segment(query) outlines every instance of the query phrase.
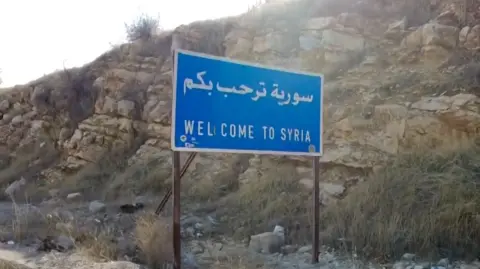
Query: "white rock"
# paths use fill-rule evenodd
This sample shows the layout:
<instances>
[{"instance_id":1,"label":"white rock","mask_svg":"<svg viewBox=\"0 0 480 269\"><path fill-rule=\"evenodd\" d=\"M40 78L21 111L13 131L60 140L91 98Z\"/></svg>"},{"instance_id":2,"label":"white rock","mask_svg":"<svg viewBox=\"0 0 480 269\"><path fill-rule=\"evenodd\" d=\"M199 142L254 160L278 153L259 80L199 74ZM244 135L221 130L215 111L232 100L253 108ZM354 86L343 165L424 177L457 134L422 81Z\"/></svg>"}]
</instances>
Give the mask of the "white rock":
<instances>
[{"instance_id":1,"label":"white rock","mask_svg":"<svg viewBox=\"0 0 480 269\"><path fill-rule=\"evenodd\" d=\"M407 263L409 262L402 261L398 261L400 262L395 262L393 266L392 265L392 269L406 269L409 264Z\"/></svg>"},{"instance_id":2,"label":"white rock","mask_svg":"<svg viewBox=\"0 0 480 269\"><path fill-rule=\"evenodd\" d=\"M297 251L297 247L296 246L288 245L284 245L286 246L282 247L282 252L286 255L288 255L296 252Z\"/></svg>"},{"instance_id":3,"label":"white rock","mask_svg":"<svg viewBox=\"0 0 480 269\"><path fill-rule=\"evenodd\" d=\"M472 28L468 26L464 26L466 27L462 28L459 34L459 41L462 45L463 44L466 42L467 38L468 35L471 29Z\"/></svg>"},{"instance_id":4,"label":"white rock","mask_svg":"<svg viewBox=\"0 0 480 269\"><path fill-rule=\"evenodd\" d=\"M127 100L122 100L117 103L117 110L119 115L126 117L130 117L133 115L135 108L135 104L133 101Z\"/></svg>"},{"instance_id":5,"label":"white rock","mask_svg":"<svg viewBox=\"0 0 480 269\"><path fill-rule=\"evenodd\" d=\"M402 260L411 261L415 258L416 255L411 253L405 253L404 255L403 253Z\"/></svg>"},{"instance_id":6,"label":"white rock","mask_svg":"<svg viewBox=\"0 0 480 269\"><path fill-rule=\"evenodd\" d=\"M89 210L93 213L97 213L105 210L106 209L106 205L98 201L92 201L89 206Z\"/></svg>"},{"instance_id":7,"label":"white rock","mask_svg":"<svg viewBox=\"0 0 480 269\"><path fill-rule=\"evenodd\" d=\"M447 49L456 47L459 35L459 29L455 27L433 23L429 23L422 26L423 36L423 45L438 45L447 48Z\"/></svg>"},{"instance_id":8,"label":"white rock","mask_svg":"<svg viewBox=\"0 0 480 269\"><path fill-rule=\"evenodd\" d=\"M91 269L140 269L144 268L142 266L131 262L125 261L111 261L113 262L103 263L98 263Z\"/></svg>"},{"instance_id":9,"label":"white rock","mask_svg":"<svg viewBox=\"0 0 480 269\"><path fill-rule=\"evenodd\" d=\"M365 48L365 40L362 36L338 31L330 29L322 31L322 38L321 42L323 46L331 48L336 48L340 49L344 51L363 51Z\"/></svg>"},{"instance_id":10,"label":"white rock","mask_svg":"<svg viewBox=\"0 0 480 269\"><path fill-rule=\"evenodd\" d=\"M455 106L463 106L467 104L472 103L478 100L479 99L476 95L470 94L458 94L456 95L451 97L452 105Z\"/></svg>"},{"instance_id":11,"label":"white rock","mask_svg":"<svg viewBox=\"0 0 480 269\"><path fill-rule=\"evenodd\" d=\"M434 111L445 110L449 108L450 108L449 99L449 97L443 96L441 97L424 97L419 101L415 103L412 104L412 108L421 110Z\"/></svg>"},{"instance_id":12,"label":"white rock","mask_svg":"<svg viewBox=\"0 0 480 269\"><path fill-rule=\"evenodd\" d=\"M18 125L22 124L24 120L22 116L23 115L18 115L16 116L11 120L11 124L14 125Z\"/></svg>"},{"instance_id":13,"label":"white rock","mask_svg":"<svg viewBox=\"0 0 480 269\"><path fill-rule=\"evenodd\" d=\"M337 24L337 19L333 17L319 17L317 18L313 18L309 20L306 24L305 29L308 30L322 30L331 27L335 26L336 22Z\"/></svg>"},{"instance_id":14,"label":"white rock","mask_svg":"<svg viewBox=\"0 0 480 269\"><path fill-rule=\"evenodd\" d=\"M256 235L251 236L250 241L249 248L256 252L268 254L279 253L284 245L285 241L284 228L277 225L273 232L268 232Z\"/></svg>"},{"instance_id":15,"label":"white rock","mask_svg":"<svg viewBox=\"0 0 480 269\"><path fill-rule=\"evenodd\" d=\"M333 254L326 252L327 253L323 253L319 255L320 259L325 262L328 263L335 260L335 256Z\"/></svg>"},{"instance_id":16,"label":"white rock","mask_svg":"<svg viewBox=\"0 0 480 269\"><path fill-rule=\"evenodd\" d=\"M304 178L300 180L299 179L299 183L303 185L305 188L309 189L313 189L314 187L314 180L309 178Z\"/></svg>"},{"instance_id":17,"label":"white rock","mask_svg":"<svg viewBox=\"0 0 480 269\"><path fill-rule=\"evenodd\" d=\"M0 102L0 112L3 113L7 112L7 110L8 110L10 106L10 102L8 100L4 100Z\"/></svg>"},{"instance_id":18,"label":"white rock","mask_svg":"<svg viewBox=\"0 0 480 269\"><path fill-rule=\"evenodd\" d=\"M74 246L74 240L69 237L61 235L62 236L58 236L55 241L56 241L56 244L63 248L63 249L68 250L72 249Z\"/></svg>"},{"instance_id":19,"label":"white rock","mask_svg":"<svg viewBox=\"0 0 480 269\"><path fill-rule=\"evenodd\" d=\"M449 264L450 263L448 258L444 258L440 260L437 262L438 267L439 266L447 267Z\"/></svg>"},{"instance_id":20,"label":"white rock","mask_svg":"<svg viewBox=\"0 0 480 269\"><path fill-rule=\"evenodd\" d=\"M58 196L60 191L57 189L52 189L48 191L49 195L52 197L56 197Z\"/></svg>"},{"instance_id":21,"label":"white rock","mask_svg":"<svg viewBox=\"0 0 480 269\"><path fill-rule=\"evenodd\" d=\"M320 186L321 189L326 193L333 196L338 196L344 193L344 192L346 188L341 184L325 183L321 183Z\"/></svg>"},{"instance_id":22,"label":"white rock","mask_svg":"<svg viewBox=\"0 0 480 269\"><path fill-rule=\"evenodd\" d=\"M82 196L82 194L78 192L76 193L71 193L67 195L67 199L70 200L77 200L81 198Z\"/></svg>"},{"instance_id":23,"label":"white rock","mask_svg":"<svg viewBox=\"0 0 480 269\"><path fill-rule=\"evenodd\" d=\"M388 26L388 30L385 33L385 37L391 39L401 39L403 36L405 32L407 23L406 22L406 17L405 17L401 20L393 23Z\"/></svg>"},{"instance_id":24,"label":"white rock","mask_svg":"<svg viewBox=\"0 0 480 269\"><path fill-rule=\"evenodd\" d=\"M312 246L310 245L308 246L304 246L300 248L299 248L298 252L301 253L310 252L312 250Z\"/></svg>"},{"instance_id":25,"label":"white rock","mask_svg":"<svg viewBox=\"0 0 480 269\"><path fill-rule=\"evenodd\" d=\"M466 48L474 50L479 48L480 46L480 24L476 24L478 25L473 26L466 36L466 39L464 45Z\"/></svg>"}]
</instances>

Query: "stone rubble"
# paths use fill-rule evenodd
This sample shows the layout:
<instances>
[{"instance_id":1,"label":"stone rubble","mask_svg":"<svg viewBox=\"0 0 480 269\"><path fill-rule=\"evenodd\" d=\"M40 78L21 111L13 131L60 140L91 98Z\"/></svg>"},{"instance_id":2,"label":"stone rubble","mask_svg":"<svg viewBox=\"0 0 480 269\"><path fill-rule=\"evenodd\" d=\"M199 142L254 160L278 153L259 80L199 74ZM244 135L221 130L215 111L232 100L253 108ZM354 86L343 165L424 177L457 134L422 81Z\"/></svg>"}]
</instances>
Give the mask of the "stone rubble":
<instances>
[{"instance_id":1,"label":"stone rubble","mask_svg":"<svg viewBox=\"0 0 480 269\"><path fill-rule=\"evenodd\" d=\"M303 246L285 245L284 227L277 225L272 232L267 232L251 236L248 247L244 245L225 239L212 239L192 236L188 236L184 238L182 259L187 268L204 268L213 261L230 257L242 257L253 264L260 262L270 268L278 268L282 269L295 268L301 269L352 268L367 266L372 269L390 268L401 269L480 269L480 260L468 263L459 261L451 262L445 258L435 262L422 260L412 253L405 253L401 259L386 267L380 264L367 264L357 259L355 255L341 254L330 251L323 247L319 256L319 264L311 264L312 246L308 245ZM114 268L108 266L119 266L127 268L143 268L142 266L126 261L103 263L95 263L87 260L74 251L70 251L75 245L75 241L66 234L55 237L53 241L68 252L62 253L54 251L49 253L35 252L35 244L30 248L22 247L14 241L9 245L6 241L0 245L1 258L13 260L34 268L79 268ZM78 210L73 212L57 210L47 214L50 218L63 219L63 226L81 219L100 220L103 224L112 223L116 225L124 223L123 227L130 230L124 221L128 220L118 215L111 215L115 212L90 212L89 205L85 205L86 211ZM192 227L196 227L196 233L207 233L205 229L217 229L215 225L208 228L203 223L217 223L211 216L201 217L186 214L182 219L182 229L186 230ZM134 252L135 246L127 237L120 236L117 240L118 249L127 255ZM5 204L0 208L0 212L6 212L12 205ZM47 208L36 208L27 212L46 212ZM61 230L70 230L73 228L57 227ZM27 251L30 258L22 258ZM3 216L3 220L7 220L9 216ZM87 225L78 223L81 226ZM81 213L86 215L76 215Z\"/></svg>"}]
</instances>

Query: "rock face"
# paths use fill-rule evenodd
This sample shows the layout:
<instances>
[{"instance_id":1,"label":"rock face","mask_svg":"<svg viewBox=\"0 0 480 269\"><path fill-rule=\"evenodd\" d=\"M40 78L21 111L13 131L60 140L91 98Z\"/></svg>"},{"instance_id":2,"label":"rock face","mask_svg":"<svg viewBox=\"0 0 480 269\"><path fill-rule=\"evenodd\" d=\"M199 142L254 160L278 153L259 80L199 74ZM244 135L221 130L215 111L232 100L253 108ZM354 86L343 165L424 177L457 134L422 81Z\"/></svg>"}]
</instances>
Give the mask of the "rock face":
<instances>
[{"instance_id":1,"label":"rock face","mask_svg":"<svg viewBox=\"0 0 480 269\"><path fill-rule=\"evenodd\" d=\"M442 63L460 48L473 51L480 47L480 25L468 16L475 16L477 6L468 8L466 24L460 19L459 6L444 4L432 5L441 15L415 27L396 2L385 1L385 6L380 8L377 2L370 0L361 8L345 8L325 16L321 4L308 6L309 12L294 13L302 4L276 3L274 8L257 13L253 12L235 18L195 23L162 33L151 40L124 44L102 55L91 63L81 68L58 72L2 92L0 96L0 156L4 152L6 163L11 164L25 148L34 148L41 157L31 162L44 165L36 171L24 173L27 181L34 177L57 182L87 166L114 154L124 154L130 166L156 159L167 168L171 162L168 152L170 135L171 81L171 48L180 48L298 70L324 73L327 78L324 95L324 137L325 155L321 158L324 176L333 185L321 185L328 196L341 196L345 190L344 186L373 171L386 160L399 153L421 148L430 149L461 146L476 135L479 124L478 98L470 88L452 86L451 81L456 81L457 72L454 68L441 73L429 62ZM240 158L227 154L203 154L193 162L202 172L192 173L192 177L218 176L218 171L229 171L240 163ZM277 159L267 156L248 156L241 162L247 166L238 176L244 181L257 179L261 167L257 163L275 163ZM297 167L297 177L306 185L311 183L310 162L307 158L290 157ZM379 16L383 12L395 13L396 17ZM49 155L58 157L46 160Z\"/></svg>"},{"instance_id":2,"label":"rock face","mask_svg":"<svg viewBox=\"0 0 480 269\"><path fill-rule=\"evenodd\" d=\"M452 26L444 25L437 23L428 23L411 33L402 41L404 46L413 50L420 50L423 54L425 58L434 60L440 58L440 60L445 60L449 55L450 51L456 47L459 39L459 28Z\"/></svg>"}]
</instances>

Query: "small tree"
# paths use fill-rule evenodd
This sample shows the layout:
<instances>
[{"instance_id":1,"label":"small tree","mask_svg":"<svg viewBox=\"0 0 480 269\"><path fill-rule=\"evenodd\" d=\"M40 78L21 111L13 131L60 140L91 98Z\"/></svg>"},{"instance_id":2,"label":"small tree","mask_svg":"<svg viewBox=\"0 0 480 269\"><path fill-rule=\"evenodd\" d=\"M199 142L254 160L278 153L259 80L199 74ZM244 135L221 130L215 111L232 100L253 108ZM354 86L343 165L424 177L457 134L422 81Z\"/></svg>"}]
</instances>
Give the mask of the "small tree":
<instances>
[{"instance_id":1,"label":"small tree","mask_svg":"<svg viewBox=\"0 0 480 269\"><path fill-rule=\"evenodd\" d=\"M149 40L156 33L159 28L159 19L150 16L146 14L142 14L130 24L125 24L126 31L127 37L129 41L133 41L141 39L142 40Z\"/></svg>"}]
</instances>

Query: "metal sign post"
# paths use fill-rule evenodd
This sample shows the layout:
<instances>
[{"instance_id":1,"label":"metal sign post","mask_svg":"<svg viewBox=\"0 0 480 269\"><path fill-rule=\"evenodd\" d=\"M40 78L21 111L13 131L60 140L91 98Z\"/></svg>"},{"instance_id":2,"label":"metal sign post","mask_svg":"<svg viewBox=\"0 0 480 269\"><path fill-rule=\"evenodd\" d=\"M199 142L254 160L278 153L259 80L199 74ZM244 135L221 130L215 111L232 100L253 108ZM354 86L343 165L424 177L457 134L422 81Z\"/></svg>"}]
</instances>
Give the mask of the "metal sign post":
<instances>
[{"instance_id":1,"label":"metal sign post","mask_svg":"<svg viewBox=\"0 0 480 269\"><path fill-rule=\"evenodd\" d=\"M174 264L174 269L181 269L181 230L180 219L181 215L180 198L181 181L180 162L180 152L173 151L172 158L173 156L173 180L172 184L173 200L173 242Z\"/></svg>"},{"instance_id":2,"label":"metal sign post","mask_svg":"<svg viewBox=\"0 0 480 269\"><path fill-rule=\"evenodd\" d=\"M181 269L180 248L180 164L179 152L205 152L313 156L314 182L314 216L312 262L318 262L319 244L319 158L323 153L323 75L288 70L264 66L183 50L174 50L172 79L173 91L171 137L171 147L173 151L173 171L174 241L175 269Z\"/></svg>"},{"instance_id":3,"label":"metal sign post","mask_svg":"<svg viewBox=\"0 0 480 269\"><path fill-rule=\"evenodd\" d=\"M313 170L314 181L313 200L313 210L314 220L313 231L313 236L312 259L312 263L318 263L319 259L319 221L319 206L320 202L319 191L319 169L320 171L319 162L319 156L315 156L313 159L313 166L312 164Z\"/></svg>"}]
</instances>

